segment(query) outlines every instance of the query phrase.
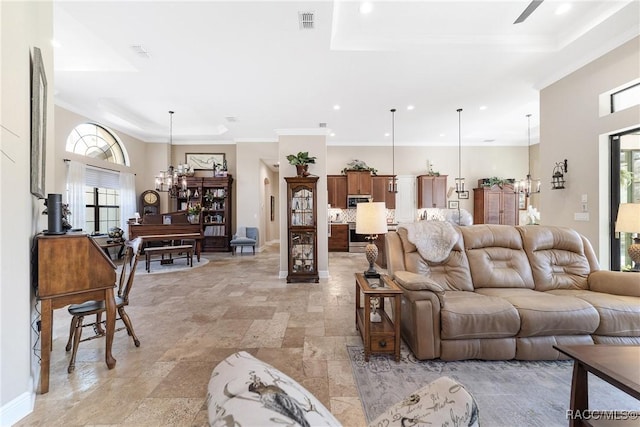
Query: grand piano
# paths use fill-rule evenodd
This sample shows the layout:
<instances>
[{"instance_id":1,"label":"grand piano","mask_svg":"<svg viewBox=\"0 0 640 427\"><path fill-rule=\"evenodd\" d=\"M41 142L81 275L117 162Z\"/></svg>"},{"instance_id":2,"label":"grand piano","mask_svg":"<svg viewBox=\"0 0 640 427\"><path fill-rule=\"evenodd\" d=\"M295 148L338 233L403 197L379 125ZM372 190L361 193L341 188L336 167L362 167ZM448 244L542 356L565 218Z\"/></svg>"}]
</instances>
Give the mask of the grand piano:
<instances>
[{"instance_id":1,"label":"grand piano","mask_svg":"<svg viewBox=\"0 0 640 427\"><path fill-rule=\"evenodd\" d=\"M158 214L145 214L141 224L129 222L129 227L128 238L131 240L141 236L145 244L162 241L183 240L195 240L195 251L198 261L200 261L202 235L200 222L192 224L188 221L186 211L171 212Z\"/></svg>"}]
</instances>

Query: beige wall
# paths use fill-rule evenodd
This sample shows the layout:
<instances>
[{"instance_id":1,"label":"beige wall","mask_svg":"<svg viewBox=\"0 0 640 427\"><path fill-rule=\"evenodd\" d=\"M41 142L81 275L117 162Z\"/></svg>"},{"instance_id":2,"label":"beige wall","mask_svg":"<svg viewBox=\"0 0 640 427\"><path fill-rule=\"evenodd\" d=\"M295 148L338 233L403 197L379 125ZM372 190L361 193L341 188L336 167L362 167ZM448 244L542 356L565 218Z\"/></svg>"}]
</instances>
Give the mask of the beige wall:
<instances>
[{"instance_id":1,"label":"beige wall","mask_svg":"<svg viewBox=\"0 0 640 427\"><path fill-rule=\"evenodd\" d=\"M266 228L268 224L273 225L270 219L270 195L278 196L278 175L273 175L265 164L263 160L277 158L278 152L278 142L240 142L236 144L237 150L236 166L243 171L236 178L237 199L235 204L236 212L237 226L248 226L257 227L261 230L260 235L260 247L270 238L273 239L273 234L269 235L267 231L274 231Z\"/></svg>"},{"instance_id":2,"label":"beige wall","mask_svg":"<svg viewBox=\"0 0 640 427\"><path fill-rule=\"evenodd\" d=\"M53 153L54 127L53 90L54 86L53 53L50 43L52 32L52 2L10 2L2 1L0 5L0 183L2 197L0 202L0 321L2 328L0 338L0 425L10 425L30 412L35 398L34 389L39 376L39 365L32 349L37 337L32 332L32 324L38 316L33 311L35 301L30 281L30 249L33 236L43 229L46 219L42 218L43 202L30 194L30 58L34 46L41 48L47 80L47 116L46 153ZM46 192L52 192L51 182L54 175L54 164L49 155L46 160Z\"/></svg>"},{"instance_id":3,"label":"beige wall","mask_svg":"<svg viewBox=\"0 0 640 427\"><path fill-rule=\"evenodd\" d=\"M540 162L546 176L550 177L554 164L566 158L569 162L566 190L548 191L541 195L541 209L552 214L543 216L542 222L574 228L590 240L599 256L601 264L605 269L609 264L608 224L611 220L608 207L609 201L608 135L640 126L640 107L636 106L616 113L600 117L599 111L600 95L640 78L640 38L636 38L546 88L541 90L541 137ZM588 198L589 221L574 221L574 213L580 212L583 194Z\"/></svg>"}]
</instances>

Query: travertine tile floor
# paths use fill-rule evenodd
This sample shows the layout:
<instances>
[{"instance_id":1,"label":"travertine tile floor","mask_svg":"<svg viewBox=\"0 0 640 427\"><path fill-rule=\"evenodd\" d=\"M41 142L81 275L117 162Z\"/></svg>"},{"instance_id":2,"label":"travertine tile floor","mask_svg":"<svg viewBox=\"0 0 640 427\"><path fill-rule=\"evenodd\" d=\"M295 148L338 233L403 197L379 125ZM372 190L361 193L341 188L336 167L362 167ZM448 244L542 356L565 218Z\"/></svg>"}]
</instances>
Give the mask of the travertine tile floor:
<instances>
[{"instance_id":1,"label":"travertine tile floor","mask_svg":"<svg viewBox=\"0 0 640 427\"><path fill-rule=\"evenodd\" d=\"M346 345L362 343L354 324L355 287L353 273L367 269L363 254L329 253L330 279L320 279L320 284L291 283L278 279L279 249L278 245L268 245L263 252L232 257L230 253L206 254L210 261L207 265L179 272L160 274L137 273L128 311L142 345L137 349L125 331L116 332L112 351L118 365L109 371L104 362L104 338L80 343L75 373L67 374L69 354L65 352L70 317L64 308L54 312L54 335L49 393L37 396L34 411L19 422L17 426L87 426L91 425L182 426L207 426L205 401L207 384L212 370L217 363L235 351L244 350L273 365L297 380L322 401L345 426L362 426L366 424L346 351Z\"/></svg>"}]
</instances>

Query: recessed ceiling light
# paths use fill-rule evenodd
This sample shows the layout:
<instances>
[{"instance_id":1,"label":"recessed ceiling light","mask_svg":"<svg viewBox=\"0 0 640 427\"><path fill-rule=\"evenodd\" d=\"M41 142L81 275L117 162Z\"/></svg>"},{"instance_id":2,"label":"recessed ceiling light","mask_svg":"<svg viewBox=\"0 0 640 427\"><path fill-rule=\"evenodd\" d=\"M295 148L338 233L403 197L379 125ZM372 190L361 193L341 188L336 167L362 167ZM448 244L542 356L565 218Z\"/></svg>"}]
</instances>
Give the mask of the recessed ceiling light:
<instances>
[{"instance_id":1,"label":"recessed ceiling light","mask_svg":"<svg viewBox=\"0 0 640 427\"><path fill-rule=\"evenodd\" d=\"M483 111L487 109L488 107L485 105L483 105L478 108L482 111Z\"/></svg>"},{"instance_id":2,"label":"recessed ceiling light","mask_svg":"<svg viewBox=\"0 0 640 427\"><path fill-rule=\"evenodd\" d=\"M333 109L336 110L340 110L341 106L340 108L340 105L337 104L333 106Z\"/></svg>"},{"instance_id":3,"label":"recessed ceiling light","mask_svg":"<svg viewBox=\"0 0 640 427\"><path fill-rule=\"evenodd\" d=\"M390 132L389 134L388 132L384 134L385 137L389 137L390 136Z\"/></svg>"},{"instance_id":4,"label":"recessed ceiling light","mask_svg":"<svg viewBox=\"0 0 640 427\"><path fill-rule=\"evenodd\" d=\"M372 12L373 6L371 2L365 1L360 4L359 11L362 14L368 14Z\"/></svg>"},{"instance_id":5,"label":"recessed ceiling light","mask_svg":"<svg viewBox=\"0 0 640 427\"><path fill-rule=\"evenodd\" d=\"M335 137L336 134L332 132L331 134L330 132L330 136L332 137Z\"/></svg>"},{"instance_id":6,"label":"recessed ceiling light","mask_svg":"<svg viewBox=\"0 0 640 427\"><path fill-rule=\"evenodd\" d=\"M443 133L439 134L440 138L441 137L447 136Z\"/></svg>"},{"instance_id":7,"label":"recessed ceiling light","mask_svg":"<svg viewBox=\"0 0 640 427\"><path fill-rule=\"evenodd\" d=\"M57 48L61 47L61 43L58 41L54 39L51 40L51 45L55 48Z\"/></svg>"},{"instance_id":8,"label":"recessed ceiling light","mask_svg":"<svg viewBox=\"0 0 640 427\"><path fill-rule=\"evenodd\" d=\"M407 110L412 111L410 110L414 110L415 106L414 108L414 105L408 105L407 108Z\"/></svg>"},{"instance_id":9,"label":"recessed ceiling light","mask_svg":"<svg viewBox=\"0 0 640 427\"><path fill-rule=\"evenodd\" d=\"M561 15L567 13L571 8L571 4L569 3L564 3L559 6L558 7L555 12L556 15Z\"/></svg>"}]
</instances>

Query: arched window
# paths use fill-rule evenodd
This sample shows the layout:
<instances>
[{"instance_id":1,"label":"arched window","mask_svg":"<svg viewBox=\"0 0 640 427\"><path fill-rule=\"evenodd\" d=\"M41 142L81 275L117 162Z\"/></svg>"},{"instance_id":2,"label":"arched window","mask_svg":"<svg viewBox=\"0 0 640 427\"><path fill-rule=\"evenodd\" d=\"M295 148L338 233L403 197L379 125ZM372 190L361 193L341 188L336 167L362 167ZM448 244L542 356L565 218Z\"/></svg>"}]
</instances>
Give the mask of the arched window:
<instances>
[{"instance_id":1,"label":"arched window","mask_svg":"<svg viewBox=\"0 0 640 427\"><path fill-rule=\"evenodd\" d=\"M115 135L105 128L99 125L92 123L84 123L75 127L67 138L66 151L93 158L100 159L109 162L122 165L128 165L128 157L124 148Z\"/></svg>"}]
</instances>

